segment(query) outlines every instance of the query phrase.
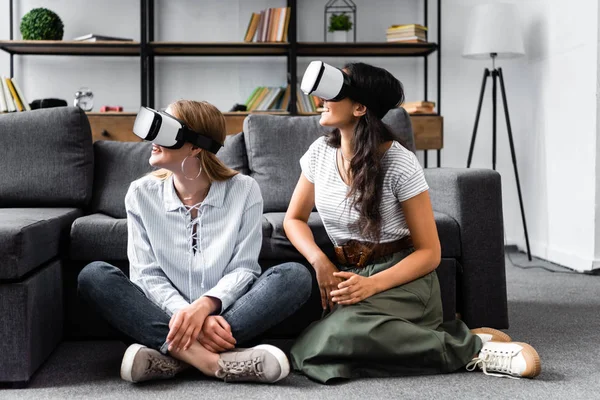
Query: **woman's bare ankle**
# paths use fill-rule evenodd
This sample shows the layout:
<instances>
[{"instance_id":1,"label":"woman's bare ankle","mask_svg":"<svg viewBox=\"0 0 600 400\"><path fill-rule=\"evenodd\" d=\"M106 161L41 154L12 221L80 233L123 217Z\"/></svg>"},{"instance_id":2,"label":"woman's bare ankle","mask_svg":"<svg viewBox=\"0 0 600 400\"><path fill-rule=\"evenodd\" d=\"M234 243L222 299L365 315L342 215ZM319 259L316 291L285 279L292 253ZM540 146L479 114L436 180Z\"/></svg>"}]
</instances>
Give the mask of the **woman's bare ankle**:
<instances>
[{"instance_id":1,"label":"woman's bare ankle","mask_svg":"<svg viewBox=\"0 0 600 400\"><path fill-rule=\"evenodd\" d=\"M172 357L185 362L193 366L199 370L204 374L208 376L214 377L219 367L218 365L219 355L208 350L198 342L194 341L187 350L175 351L170 351L169 353Z\"/></svg>"}]
</instances>

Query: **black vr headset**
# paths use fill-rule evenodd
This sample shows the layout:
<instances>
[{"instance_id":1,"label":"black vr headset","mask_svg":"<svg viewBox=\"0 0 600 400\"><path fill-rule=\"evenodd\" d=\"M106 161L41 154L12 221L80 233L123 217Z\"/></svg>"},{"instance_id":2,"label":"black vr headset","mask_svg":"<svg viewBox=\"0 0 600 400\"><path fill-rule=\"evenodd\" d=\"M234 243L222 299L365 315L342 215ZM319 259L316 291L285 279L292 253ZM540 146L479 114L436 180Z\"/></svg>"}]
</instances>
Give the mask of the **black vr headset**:
<instances>
[{"instance_id":1,"label":"black vr headset","mask_svg":"<svg viewBox=\"0 0 600 400\"><path fill-rule=\"evenodd\" d=\"M378 110L380 108L374 95L364 90L351 86L350 77L343 71L321 61L312 61L307 68L304 74L301 84L301 90L308 95L313 95L324 99L328 101L339 101L348 97L374 110Z\"/></svg>"},{"instance_id":2,"label":"black vr headset","mask_svg":"<svg viewBox=\"0 0 600 400\"><path fill-rule=\"evenodd\" d=\"M157 145L171 149L180 149L186 141L196 146L216 154L223 145L211 138L188 128L182 121L165 112L159 112L147 107L142 106L139 111L135 120L133 129L133 133L144 140L150 141Z\"/></svg>"}]
</instances>

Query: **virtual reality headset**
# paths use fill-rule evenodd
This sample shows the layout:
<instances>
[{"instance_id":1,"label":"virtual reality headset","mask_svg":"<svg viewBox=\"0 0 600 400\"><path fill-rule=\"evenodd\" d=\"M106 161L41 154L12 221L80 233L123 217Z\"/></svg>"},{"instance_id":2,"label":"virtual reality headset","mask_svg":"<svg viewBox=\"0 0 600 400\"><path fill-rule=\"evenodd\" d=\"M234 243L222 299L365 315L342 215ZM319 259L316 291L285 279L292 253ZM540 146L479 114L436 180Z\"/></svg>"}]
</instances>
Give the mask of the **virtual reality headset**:
<instances>
[{"instance_id":1,"label":"virtual reality headset","mask_svg":"<svg viewBox=\"0 0 600 400\"><path fill-rule=\"evenodd\" d=\"M139 111L135 120L133 130L134 134L144 140L150 141L157 145L171 149L177 149L182 147L185 142L189 142L198 147L209 151L216 154L223 145L211 138L188 128L182 121L165 112L159 112L147 107L142 106Z\"/></svg>"},{"instance_id":2,"label":"virtual reality headset","mask_svg":"<svg viewBox=\"0 0 600 400\"><path fill-rule=\"evenodd\" d=\"M301 90L308 95L313 95L324 99L328 101L339 101L348 97L370 108L377 109L377 102L370 93L356 88L351 85L350 77L342 70L320 61L312 61L307 68L304 74L301 84Z\"/></svg>"}]
</instances>

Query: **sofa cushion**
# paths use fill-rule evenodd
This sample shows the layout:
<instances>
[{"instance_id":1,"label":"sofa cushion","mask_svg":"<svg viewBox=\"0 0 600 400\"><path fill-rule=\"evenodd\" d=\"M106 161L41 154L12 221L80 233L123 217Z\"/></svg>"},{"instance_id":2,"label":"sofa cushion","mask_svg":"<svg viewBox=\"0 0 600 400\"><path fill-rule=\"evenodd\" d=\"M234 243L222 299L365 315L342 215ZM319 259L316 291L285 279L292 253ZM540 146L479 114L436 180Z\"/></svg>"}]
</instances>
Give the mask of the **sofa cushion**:
<instances>
[{"instance_id":1,"label":"sofa cushion","mask_svg":"<svg viewBox=\"0 0 600 400\"><path fill-rule=\"evenodd\" d=\"M68 237L68 230L75 219L83 214L81 210L72 208L0 208L0 261L0 279L18 279L47 261L57 256L62 245Z\"/></svg>"},{"instance_id":2,"label":"sofa cushion","mask_svg":"<svg viewBox=\"0 0 600 400\"><path fill-rule=\"evenodd\" d=\"M327 131L319 125L317 117L266 115L251 114L244 121L244 137L248 158L250 174L260 186L264 201L264 212L278 212L286 210L301 172L299 160L311 143Z\"/></svg>"},{"instance_id":3,"label":"sofa cushion","mask_svg":"<svg viewBox=\"0 0 600 400\"><path fill-rule=\"evenodd\" d=\"M271 236L263 236L263 250L260 255L260 259L303 260L304 258L288 240L283 227L283 222L285 217L285 213L281 212L264 213L264 218L268 221L272 230ZM327 234L320 217L317 212L312 212L309 217L308 224L311 229L315 239L316 244L329 256L333 256L333 246Z\"/></svg>"},{"instance_id":4,"label":"sofa cushion","mask_svg":"<svg viewBox=\"0 0 600 400\"><path fill-rule=\"evenodd\" d=\"M414 141L414 136L410 117L404 108L396 108L389 111L382 120L390 129L395 139L414 153L416 149Z\"/></svg>"},{"instance_id":5,"label":"sofa cushion","mask_svg":"<svg viewBox=\"0 0 600 400\"><path fill-rule=\"evenodd\" d=\"M60 108L43 109L26 112L0 115L0 146L3 150L1 158L2 172L0 176L0 207L82 207L88 204L92 194L93 166L93 156L91 132L88 120L84 112L75 107L58 107Z\"/></svg>"},{"instance_id":6,"label":"sofa cushion","mask_svg":"<svg viewBox=\"0 0 600 400\"><path fill-rule=\"evenodd\" d=\"M70 259L80 261L95 261L99 260L122 261L127 261L127 218L116 218L100 213L96 213L76 219L71 228L70 253ZM264 238L270 238L273 229L271 224L263 215L262 222L262 233Z\"/></svg>"},{"instance_id":7,"label":"sofa cushion","mask_svg":"<svg viewBox=\"0 0 600 400\"><path fill-rule=\"evenodd\" d=\"M327 132L328 128L322 127L319 123L320 116L312 116L308 117L300 116L293 117L287 116L251 114L244 121L244 139L248 160L248 164L251 176L256 179L261 189L264 200L264 212L280 212L286 210L301 172L299 160L309 147L312 142ZM403 108L389 110L383 120L391 129L395 137L408 148L414 151L414 142L412 134L412 127L409 116Z\"/></svg>"},{"instance_id":8,"label":"sofa cushion","mask_svg":"<svg viewBox=\"0 0 600 400\"><path fill-rule=\"evenodd\" d=\"M283 224L285 213L281 212L273 212L269 213L265 213L264 218L272 225L272 235L263 237L264 242L268 238L270 243L264 246L260 258L271 259L303 258L288 240L283 228ZM459 229L457 222L446 214L434 212L434 216L440 239L442 250L442 257L452 258L461 256L460 236ZM333 250L332 244L323 225L322 221L317 212L312 212L309 218L308 224L312 231L317 245L326 252L329 256Z\"/></svg>"},{"instance_id":9,"label":"sofa cushion","mask_svg":"<svg viewBox=\"0 0 600 400\"><path fill-rule=\"evenodd\" d=\"M126 218L116 218L100 213L96 213L79 218L74 222L71 228L70 253L70 258L74 260L96 261L103 260L127 260L127 222Z\"/></svg>"},{"instance_id":10,"label":"sofa cushion","mask_svg":"<svg viewBox=\"0 0 600 400\"><path fill-rule=\"evenodd\" d=\"M223 147L218 151L217 156L221 161L229 167L236 170L242 174L249 175L250 171L248 165L248 161L244 139L243 131L239 133L227 136Z\"/></svg>"},{"instance_id":11,"label":"sofa cushion","mask_svg":"<svg viewBox=\"0 0 600 400\"><path fill-rule=\"evenodd\" d=\"M151 142L128 142L106 141L96 141L94 147L95 166L93 195L91 205L91 213L102 213L117 218L126 218L124 199L131 182L143 176L154 169L149 164L151 149Z\"/></svg>"}]
</instances>

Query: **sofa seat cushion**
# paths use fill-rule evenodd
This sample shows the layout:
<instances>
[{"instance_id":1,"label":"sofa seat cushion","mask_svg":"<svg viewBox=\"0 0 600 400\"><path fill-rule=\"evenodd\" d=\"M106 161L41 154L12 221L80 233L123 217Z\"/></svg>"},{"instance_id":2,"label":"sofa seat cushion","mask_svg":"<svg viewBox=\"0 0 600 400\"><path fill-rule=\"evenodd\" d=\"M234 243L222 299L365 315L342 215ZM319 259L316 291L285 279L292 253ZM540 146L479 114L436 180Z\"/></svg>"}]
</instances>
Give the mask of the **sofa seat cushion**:
<instances>
[{"instance_id":1,"label":"sofa seat cushion","mask_svg":"<svg viewBox=\"0 0 600 400\"><path fill-rule=\"evenodd\" d=\"M272 235L266 236L263 228L263 250L261 251L260 258L265 259L303 259L299 252L292 246L284 232L283 225L285 213L281 212L273 212L269 213L265 213L263 217L269 222L272 228ZM458 224L453 218L444 213L434 212L434 216L440 239L442 250L442 257L454 258L460 257L461 253L460 236ZM327 254L332 257L333 255L333 246L328 236L318 212L312 212L309 218L308 224L312 231L318 246Z\"/></svg>"},{"instance_id":2,"label":"sofa seat cushion","mask_svg":"<svg viewBox=\"0 0 600 400\"><path fill-rule=\"evenodd\" d=\"M19 279L42 264L59 255L59 251L62 243L66 243L68 236L68 230L74 220L83 214L81 210L73 208L0 208L0 268L0 279Z\"/></svg>"},{"instance_id":3,"label":"sofa seat cushion","mask_svg":"<svg viewBox=\"0 0 600 400\"><path fill-rule=\"evenodd\" d=\"M442 257L457 258L461 256L460 230L457 221L448 215L444 213L434 211L434 216L441 246Z\"/></svg>"},{"instance_id":4,"label":"sofa seat cushion","mask_svg":"<svg viewBox=\"0 0 600 400\"><path fill-rule=\"evenodd\" d=\"M96 213L79 218L74 222L71 228L70 255L71 259L75 260L96 261L123 260L127 260L127 218L114 218L104 214Z\"/></svg>"},{"instance_id":5,"label":"sofa seat cushion","mask_svg":"<svg viewBox=\"0 0 600 400\"><path fill-rule=\"evenodd\" d=\"M260 255L260 259L279 259L283 261L288 260L303 260L304 258L289 241L284 231L283 224L285 212L272 212L265 213L263 217L269 222L272 232L270 236L263 236L263 250ZM333 246L327 234L320 217L317 212L312 212L307 223L311 229L314 236L316 244L329 256L333 256Z\"/></svg>"},{"instance_id":6,"label":"sofa seat cushion","mask_svg":"<svg viewBox=\"0 0 600 400\"><path fill-rule=\"evenodd\" d=\"M116 218L100 213L96 213L79 218L74 222L71 229L70 256L71 259L81 261L127 261L127 218ZM272 226L267 219L263 217L262 222L262 233L264 238L270 238L272 231Z\"/></svg>"}]
</instances>

